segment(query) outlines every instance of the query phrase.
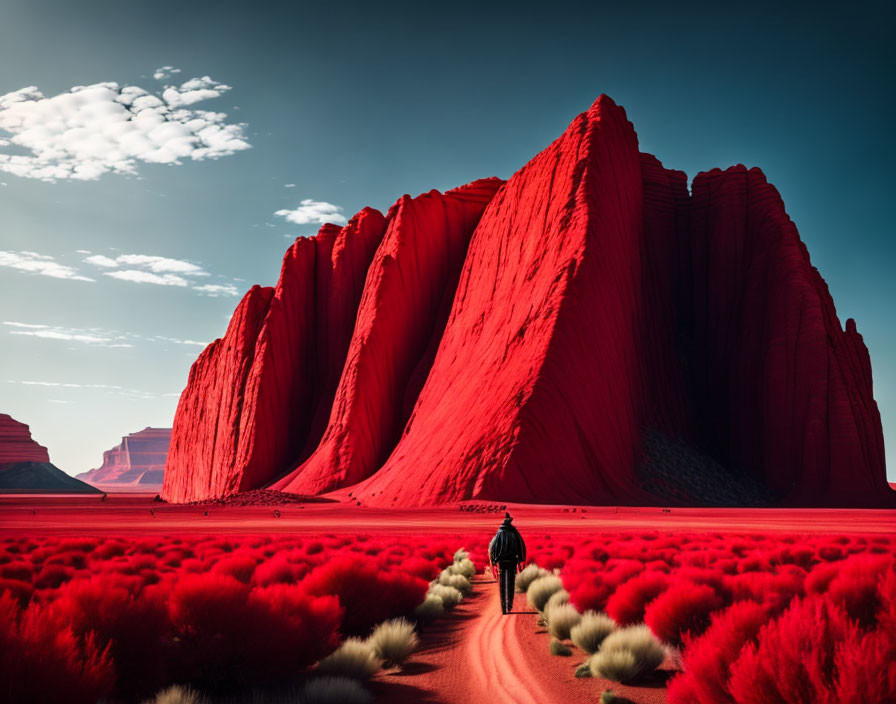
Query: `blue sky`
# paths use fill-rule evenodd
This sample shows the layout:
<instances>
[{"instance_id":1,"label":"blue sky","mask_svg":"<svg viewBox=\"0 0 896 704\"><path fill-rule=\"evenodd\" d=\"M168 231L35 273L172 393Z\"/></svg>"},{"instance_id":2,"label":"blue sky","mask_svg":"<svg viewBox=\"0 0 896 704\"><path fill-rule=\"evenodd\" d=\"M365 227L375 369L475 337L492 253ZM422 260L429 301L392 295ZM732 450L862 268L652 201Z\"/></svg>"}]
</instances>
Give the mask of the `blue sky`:
<instances>
[{"instance_id":1,"label":"blue sky","mask_svg":"<svg viewBox=\"0 0 896 704\"><path fill-rule=\"evenodd\" d=\"M816 265L829 284L842 320L854 316L870 350L888 448L896 448L896 335L890 310L896 297L896 245L892 236L894 90L893 11L888 3L755 3L732 10L727 3L451 3L81 2L1 0L0 67L0 140L26 131L32 148L0 143L0 276L0 409L27 423L57 465L73 474L96 465L120 436L148 425L169 426L190 366L202 344L222 335L239 293L253 283L274 284L283 252L293 237L315 233L318 219L349 216L367 204L385 210L402 194L444 189L488 175L507 177L561 132L601 92L625 106L644 150L693 177L698 171L740 163L761 167L780 190ZM117 117L136 106L147 111L145 126L123 137ZM73 87L118 84L69 95ZM40 110L21 104L47 97Z\"/></svg>"}]
</instances>

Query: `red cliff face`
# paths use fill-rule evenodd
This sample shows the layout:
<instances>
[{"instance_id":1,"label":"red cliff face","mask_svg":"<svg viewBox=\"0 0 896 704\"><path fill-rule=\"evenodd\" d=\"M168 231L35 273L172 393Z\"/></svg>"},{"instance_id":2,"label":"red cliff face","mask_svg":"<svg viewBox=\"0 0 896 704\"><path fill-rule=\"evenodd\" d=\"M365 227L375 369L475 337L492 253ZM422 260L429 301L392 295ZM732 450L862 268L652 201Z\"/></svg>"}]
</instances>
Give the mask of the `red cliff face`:
<instances>
[{"instance_id":1,"label":"red cliff face","mask_svg":"<svg viewBox=\"0 0 896 704\"><path fill-rule=\"evenodd\" d=\"M171 428L147 428L123 437L120 444L103 453L103 462L100 467L78 475L75 477L96 487L117 487L128 486L149 491L161 488L171 435Z\"/></svg>"},{"instance_id":2,"label":"red cliff face","mask_svg":"<svg viewBox=\"0 0 896 704\"><path fill-rule=\"evenodd\" d=\"M869 356L852 320L843 332L829 296L777 194L758 170L739 167L697 175L689 195L686 177L638 150L637 138L622 109L603 96L559 138L502 185L496 178L400 201L384 217L368 208L341 229L326 225L316 238L299 239L287 253L276 289L253 288L237 308L227 334L201 353L178 407L163 494L170 501L194 500L265 486L308 494L347 489L363 503L388 506L430 504L474 498L534 502L878 505L888 501L880 420L872 394Z\"/></svg>"},{"instance_id":3,"label":"red cliff face","mask_svg":"<svg viewBox=\"0 0 896 704\"><path fill-rule=\"evenodd\" d=\"M0 470L6 465L22 462L36 462L49 463L49 456L46 448L40 445L32 439L29 426L15 420L7 414L0 414Z\"/></svg>"}]
</instances>

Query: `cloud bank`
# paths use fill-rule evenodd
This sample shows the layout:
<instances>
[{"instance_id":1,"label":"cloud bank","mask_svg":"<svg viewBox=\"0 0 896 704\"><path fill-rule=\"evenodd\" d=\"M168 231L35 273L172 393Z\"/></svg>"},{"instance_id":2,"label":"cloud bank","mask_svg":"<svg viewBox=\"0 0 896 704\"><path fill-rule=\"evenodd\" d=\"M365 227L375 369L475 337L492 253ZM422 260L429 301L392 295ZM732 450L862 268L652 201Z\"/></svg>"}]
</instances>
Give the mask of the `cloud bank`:
<instances>
[{"instance_id":1,"label":"cloud bank","mask_svg":"<svg viewBox=\"0 0 896 704\"><path fill-rule=\"evenodd\" d=\"M297 208L291 210L287 209L277 210L274 215L285 218L288 222L301 225L308 224L320 224L331 223L343 225L348 221L342 213L342 207L327 202L315 201L311 199L304 199Z\"/></svg>"},{"instance_id":2,"label":"cloud bank","mask_svg":"<svg viewBox=\"0 0 896 704\"><path fill-rule=\"evenodd\" d=\"M22 177L53 181L60 179L94 180L107 173L136 174L140 163L180 164L186 159L195 160L214 159L250 148L242 124L226 122L227 114L188 107L202 101L218 97L232 88L205 76L190 79L178 86L166 85L160 93L139 87L107 82L75 87L56 96L47 97L34 85L0 96L0 170ZM180 70L165 65L153 73L156 80L167 80Z\"/></svg>"},{"instance_id":3,"label":"cloud bank","mask_svg":"<svg viewBox=\"0 0 896 704\"><path fill-rule=\"evenodd\" d=\"M239 290L232 284L200 284L194 279L211 276L208 272L198 265L188 261L153 255L135 254L125 254L112 258L104 255L96 254L84 258L84 262L105 270L102 275L117 279L137 283L145 283L164 286L189 287L204 295L214 297L239 295Z\"/></svg>"},{"instance_id":4,"label":"cloud bank","mask_svg":"<svg viewBox=\"0 0 896 704\"><path fill-rule=\"evenodd\" d=\"M96 280L82 275L72 267L58 263L52 256L44 255L30 251L0 251L0 266L11 268L53 278L92 282Z\"/></svg>"}]
</instances>

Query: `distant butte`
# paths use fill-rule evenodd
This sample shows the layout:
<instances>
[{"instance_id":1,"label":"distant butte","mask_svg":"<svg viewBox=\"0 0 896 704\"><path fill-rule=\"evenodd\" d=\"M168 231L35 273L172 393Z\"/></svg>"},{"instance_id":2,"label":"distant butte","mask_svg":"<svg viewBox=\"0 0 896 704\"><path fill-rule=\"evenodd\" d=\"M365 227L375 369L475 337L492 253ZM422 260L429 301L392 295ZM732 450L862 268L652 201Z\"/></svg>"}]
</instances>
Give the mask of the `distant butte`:
<instances>
[{"instance_id":1,"label":"distant butte","mask_svg":"<svg viewBox=\"0 0 896 704\"><path fill-rule=\"evenodd\" d=\"M176 502L210 499L261 488L304 494L350 495L365 505L415 506L471 499L546 503L675 505L894 506L886 478L881 420L873 397L870 357L853 319L842 327L825 283L813 265L779 195L759 169L739 166L697 174L689 190L686 175L639 151L637 137L622 108L603 95L559 137L508 180L484 179L450 191L403 197L384 215L368 207L341 228L326 224L316 237L300 238L287 252L276 287L253 287L238 305L225 335L208 346L193 365L176 413L162 496Z\"/></svg>"},{"instance_id":2,"label":"distant butte","mask_svg":"<svg viewBox=\"0 0 896 704\"><path fill-rule=\"evenodd\" d=\"M50 463L47 449L32 439L29 426L14 419L6 414L0 414L0 493L100 493L98 490L70 476Z\"/></svg>"},{"instance_id":3,"label":"distant butte","mask_svg":"<svg viewBox=\"0 0 896 704\"><path fill-rule=\"evenodd\" d=\"M138 491L157 492L161 489L171 435L171 428L147 428L123 437L120 443L113 448L104 452L102 466L75 476L81 480L99 488L111 491Z\"/></svg>"}]
</instances>

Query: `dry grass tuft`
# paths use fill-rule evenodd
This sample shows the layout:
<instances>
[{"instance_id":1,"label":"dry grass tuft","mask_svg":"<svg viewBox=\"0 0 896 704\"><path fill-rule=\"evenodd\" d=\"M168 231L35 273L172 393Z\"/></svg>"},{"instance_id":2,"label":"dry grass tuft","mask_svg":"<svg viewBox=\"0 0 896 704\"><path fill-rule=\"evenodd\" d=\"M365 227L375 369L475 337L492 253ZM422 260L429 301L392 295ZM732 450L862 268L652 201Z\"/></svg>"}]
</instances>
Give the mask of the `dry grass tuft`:
<instances>
[{"instance_id":1,"label":"dry grass tuft","mask_svg":"<svg viewBox=\"0 0 896 704\"><path fill-rule=\"evenodd\" d=\"M317 668L319 672L338 677L346 677L358 680L367 680L382 667L382 660L378 658L370 644L357 638L350 638L345 640L339 648L331 654L320 661Z\"/></svg>"},{"instance_id":2,"label":"dry grass tuft","mask_svg":"<svg viewBox=\"0 0 896 704\"><path fill-rule=\"evenodd\" d=\"M376 627L367 642L372 649L375 655L387 665L401 665L419 645L419 639L412 624L403 618L399 618L383 622Z\"/></svg>"},{"instance_id":3,"label":"dry grass tuft","mask_svg":"<svg viewBox=\"0 0 896 704\"><path fill-rule=\"evenodd\" d=\"M549 601L545 614L549 634L555 638L561 641L569 639L571 629L581 621L582 617L575 608L575 607L568 603L561 603L558 605L551 606Z\"/></svg>"},{"instance_id":4,"label":"dry grass tuft","mask_svg":"<svg viewBox=\"0 0 896 704\"><path fill-rule=\"evenodd\" d=\"M301 699L302 704L370 704L374 701L373 696L360 685L356 680L343 677L324 677L311 680L304 686Z\"/></svg>"},{"instance_id":5,"label":"dry grass tuft","mask_svg":"<svg viewBox=\"0 0 896 704\"><path fill-rule=\"evenodd\" d=\"M572 650L565 644L555 639L551 639L549 649L551 655L560 656L572 656Z\"/></svg>"},{"instance_id":6,"label":"dry grass tuft","mask_svg":"<svg viewBox=\"0 0 896 704\"><path fill-rule=\"evenodd\" d=\"M445 609L444 603L442 598L430 592L426 596L423 602L414 609L414 616L419 620L425 622L432 621L439 617L444 613Z\"/></svg>"},{"instance_id":7,"label":"dry grass tuft","mask_svg":"<svg viewBox=\"0 0 896 704\"><path fill-rule=\"evenodd\" d=\"M145 704L205 704L206 700L197 692L187 687L176 685L161 691L151 700Z\"/></svg>"},{"instance_id":8,"label":"dry grass tuft","mask_svg":"<svg viewBox=\"0 0 896 704\"><path fill-rule=\"evenodd\" d=\"M574 644L583 651L590 655L598 651L605 638L616 630L617 624L605 614L587 610L582 616L580 621L570 629L570 636Z\"/></svg>"},{"instance_id":9,"label":"dry grass tuft","mask_svg":"<svg viewBox=\"0 0 896 704\"><path fill-rule=\"evenodd\" d=\"M461 574L453 574L447 569L441 572L438 579L440 585L453 587L459 591L465 596L470 594L472 590L472 586L469 580Z\"/></svg>"},{"instance_id":10,"label":"dry grass tuft","mask_svg":"<svg viewBox=\"0 0 896 704\"><path fill-rule=\"evenodd\" d=\"M665 660L665 651L661 643L657 640L646 626L641 625L624 628L614 632L605 639L599 650L589 661L592 675L619 682L633 682L656 669Z\"/></svg>"},{"instance_id":11,"label":"dry grass tuft","mask_svg":"<svg viewBox=\"0 0 896 704\"><path fill-rule=\"evenodd\" d=\"M440 584L436 582L430 586L428 594L442 598L444 609L451 609L463 600L463 594L457 588Z\"/></svg>"},{"instance_id":12,"label":"dry grass tuft","mask_svg":"<svg viewBox=\"0 0 896 704\"><path fill-rule=\"evenodd\" d=\"M546 613L554 607L569 603L570 594L564 589L561 589L553 594L552 594L544 608L544 612Z\"/></svg>"},{"instance_id":13,"label":"dry grass tuft","mask_svg":"<svg viewBox=\"0 0 896 704\"><path fill-rule=\"evenodd\" d=\"M476 571L475 565L469 558L465 558L455 562L446 569L452 574L457 574L462 576L469 580L475 575Z\"/></svg>"},{"instance_id":14,"label":"dry grass tuft","mask_svg":"<svg viewBox=\"0 0 896 704\"><path fill-rule=\"evenodd\" d=\"M527 591L527 602L537 611L542 612L551 596L555 593L563 588L562 582L559 577L552 575L539 577L530 584Z\"/></svg>"},{"instance_id":15,"label":"dry grass tuft","mask_svg":"<svg viewBox=\"0 0 896 704\"><path fill-rule=\"evenodd\" d=\"M540 577L547 576L551 573L533 563L528 565L516 576L515 589L517 593L526 593L531 583Z\"/></svg>"}]
</instances>

